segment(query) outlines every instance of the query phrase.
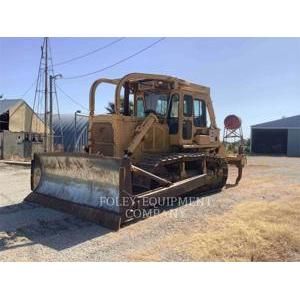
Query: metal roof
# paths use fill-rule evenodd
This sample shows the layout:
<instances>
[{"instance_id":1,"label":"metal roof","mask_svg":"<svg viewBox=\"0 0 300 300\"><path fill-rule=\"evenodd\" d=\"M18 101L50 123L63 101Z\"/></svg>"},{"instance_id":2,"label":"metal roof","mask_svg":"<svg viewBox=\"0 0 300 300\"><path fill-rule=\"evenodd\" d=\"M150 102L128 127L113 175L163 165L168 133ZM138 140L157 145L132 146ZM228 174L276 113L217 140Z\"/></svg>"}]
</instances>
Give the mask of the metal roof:
<instances>
[{"instance_id":1,"label":"metal roof","mask_svg":"<svg viewBox=\"0 0 300 300\"><path fill-rule=\"evenodd\" d=\"M64 151L67 152L72 152L74 149L74 145L75 123L75 118L74 114L61 114L60 117L60 121L58 115L53 115L53 127L55 134L54 140L54 144L61 144L62 140L61 137L61 132L62 130L64 145ZM77 139L83 131L87 129L88 125L88 117L78 115L77 118L77 135L76 133Z\"/></svg>"},{"instance_id":2,"label":"metal roof","mask_svg":"<svg viewBox=\"0 0 300 300\"><path fill-rule=\"evenodd\" d=\"M26 101L22 100L23 99L3 99L5 100L0 100L0 114L6 113L8 111L12 108L19 104Z\"/></svg>"},{"instance_id":3,"label":"metal roof","mask_svg":"<svg viewBox=\"0 0 300 300\"><path fill-rule=\"evenodd\" d=\"M297 116L288 117L272 121L259 124L257 124L250 127L254 128L277 129L300 128L300 115L295 115Z\"/></svg>"}]
</instances>

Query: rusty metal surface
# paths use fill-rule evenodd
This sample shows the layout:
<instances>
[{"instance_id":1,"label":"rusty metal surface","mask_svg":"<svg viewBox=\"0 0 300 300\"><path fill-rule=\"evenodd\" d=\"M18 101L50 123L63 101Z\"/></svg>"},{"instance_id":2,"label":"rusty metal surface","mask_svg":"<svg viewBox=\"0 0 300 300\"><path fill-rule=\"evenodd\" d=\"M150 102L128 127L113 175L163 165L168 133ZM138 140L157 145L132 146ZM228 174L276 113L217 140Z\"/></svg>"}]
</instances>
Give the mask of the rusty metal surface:
<instances>
[{"instance_id":1,"label":"rusty metal surface","mask_svg":"<svg viewBox=\"0 0 300 300\"><path fill-rule=\"evenodd\" d=\"M232 130L235 130L241 127L242 122L240 118L238 116L234 115L228 115L224 120L224 124L225 128Z\"/></svg>"},{"instance_id":2,"label":"rusty metal surface","mask_svg":"<svg viewBox=\"0 0 300 300\"><path fill-rule=\"evenodd\" d=\"M244 166L247 164L247 159L245 155L244 154L240 154L236 156L228 156L227 155L226 160L228 164L236 166L238 170L238 173L235 184L237 185L240 181L242 177L243 171Z\"/></svg>"},{"instance_id":3,"label":"rusty metal surface","mask_svg":"<svg viewBox=\"0 0 300 300\"><path fill-rule=\"evenodd\" d=\"M37 185L38 178L32 178L36 185L34 192L59 199L96 208L102 208L119 213L118 197L119 199L119 179L120 159L114 158L108 158L90 155L62 154L50 154L37 154L35 157L33 172L34 177L40 174L40 179Z\"/></svg>"},{"instance_id":4,"label":"rusty metal surface","mask_svg":"<svg viewBox=\"0 0 300 300\"><path fill-rule=\"evenodd\" d=\"M123 87L128 84L135 94L134 98L137 99L137 95L143 95L143 90L139 86L140 81L160 81L169 83L168 91L173 94L175 93L182 95L185 93L194 95L194 97L199 97L206 103L211 125L211 129L217 129L214 112L210 96L210 89L204 86L188 82L184 80L175 77L157 74L131 73L119 79L109 79L101 78L93 83L90 90L89 148L91 153L95 153L99 150L108 155L112 155L118 157L122 157L124 151L128 149L133 155L132 157L138 161L144 152L150 151L153 152L168 152L170 145L177 146L182 146L188 144L194 147L193 138L187 140L182 137L181 130L179 130L178 134L169 136L167 125L158 123L152 124L147 135L141 141L139 132L135 132L136 127L139 126L139 118L135 115L128 116L121 113L121 109L120 93ZM115 85L115 114L109 116L95 115L95 96L97 87L103 83L107 83ZM94 124L110 122L113 128L114 138L113 143L102 144L100 149L95 150L97 142L99 142L98 135L93 132ZM209 143L209 147L205 144L203 148L209 148L217 149L221 144L217 135L214 143ZM179 121L182 122L183 118L182 104L179 107ZM193 136L199 128L193 127ZM155 90L159 90L159 87L155 86ZM193 120L192 116L189 116L191 122ZM198 149L202 145L197 145Z\"/></svg>"},{"instance_id":5,"label":"rusty metal surface","mask_svg":"<svg viewBox=\"0 0 300 300\"><path fill-rule=\"evenodd\" d=\"M62 211L96 223L116 231L120 229L121 221L121 216L113 212L103 209L99 208L95 208L80 204L78 204L48 196L34 192L25 197L24 201L27 201L37 203L47 207Z\"/></svg>"},{"instance_id":6,"label":"rusty metal surface","mask_svg":"<svg viewBox=\"0 0 300 300\"><path fill-rule=\"evenodd\" d=\"M234 165L238 167L239 166L244 167L247 163L247 157L244 155L238 155L236 156L226 156L225 158L228 164Z\"/></svg>"},{"instance_id":7,"label":"rusty metal surface","mask_svg":"<svg viewBox=\"0 0 300 300\"><path fill-rule=\"evenodd\" d=\"M200 188L207 187L203 190L209 190L210 186L216 188L216 184L221 180L212 175L202 174L174 182L175 183L168 182L168 186L164 185L138 194L133 195L133 190L132 173L136 167L131 164L130 158L126 157L122 159L113 158L84 154L45 153L41 154L36 154L32 166L33 193L24 200L36 202L48 207L64 211L72 214L95 222L116 230L120 227L120 225L130 219L128 213L134 209L144 208L148 208L147 199L154 198L160 199L185 195ZM143 174L157 179L159 177L142 169L136 168L141 171L140 177ZM195 154L189 154L194 158L200 158Z\"/></svg>"},{"instance_id":8,"label":"rusty metal surface","mask_svg":"<svg viewBox=\"0 0 300 300\"><path fill-rule=\"evenodd\" d=\"M219 137L220 131L217 127L209 88L184 81L170 76L134 73L127 75L120 79L98 79L92 86L90 92L89 143L89 154L75 153L45 153L35 155L32 167L32 185L34 192L30 197L37 202L59 209L64 208L68 211L75 214L93 215L93 211L99 210L99 217L107 218L100 214L105 211L117 215L119 223L124 223L128 218L126 212L139 208L143 198L175 197L193 192L201 191L220 190L226 183L228 172L228 164L235 164L239 171L237 182L241 179L242 173L243 161L240 157L232 159L225 157L224 147L221 143ZM150 113L143 120L137 115L129 115L120 111L120 92L125 85L133 90L135 102L138 96L145 94L140 81L166 81L169 93L178 95L180 103L178 110L178 134L169 134L167 119L158 118L155 114ZM95 115L94 111L96 87L102 83L116 84L115 97L115 114L107 115ZM210 127L205 124L201 127L193 122L194 117L192 113L186 116L183 109L184 95L189 95L193 101L198 98L205 102L210 120ZM184 124L187 120L191 125L191 135L187 137L183 134ZM159 90L160 84L153 82L153 88ZM193 139L196 133L199 135L198 142Z\"/></svg>"},{"instance_id":9,"label":"rusty metal surface","mask_svg":"<svg viewBox=\"0 0 300 300\"><path fill-rule=\"evenodd\" d=\"M194 190L207 184L211 184L212 178L206 174L202 174L193 177L176 182L171 185L167 187L163 187L150 191L136 195L136 197L137 201L142 200L148 198L174 197L187 194L188 193Z\"/></svg>"},{"instance_id":10,"label":"rusty metal surface","mask_svg":"<svg viewBox=\"0 0 300 300\"><path fill-rule=\"evenodd\" d=\"M100 153L106 156L114 156L114 147L115 149L114 140L114 131L112 125L112 123L108 122L94 122L92 126L91 127L91 133L93 137L94 141L93 146L91 150L92 153Z\"/></svg>"}]
</instances>

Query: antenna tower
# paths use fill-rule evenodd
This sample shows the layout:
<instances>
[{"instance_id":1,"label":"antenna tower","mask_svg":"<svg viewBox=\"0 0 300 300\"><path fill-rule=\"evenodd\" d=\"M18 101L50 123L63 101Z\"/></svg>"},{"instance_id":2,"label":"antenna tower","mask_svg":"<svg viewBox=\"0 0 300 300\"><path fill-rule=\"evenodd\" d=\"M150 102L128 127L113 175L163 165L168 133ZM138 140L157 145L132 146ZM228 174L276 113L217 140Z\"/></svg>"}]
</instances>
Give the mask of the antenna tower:
<instances>
[{"instance_id":1,"label":"antenna tower","mask_svg":"<svg viewBox=\"0 0 300 300\"><path fill-rule=\"evenodd\" d=\"M43 148L44 152L53 151L54 138L56 138L58 144L63 144L63 137L61 124L60 117L58 100L55 82L55 80L53 81L52 96L51 98L49 87L50 83L49 81L50 75L54 77L55 73L54 73L52 56L50 42L49 38L45 37L42 44L41 49L41 54L34 98L33 109L34 113L43 121ZM31 120L31 136L36 133L41 132L40 123L33 118ZM54 133L52 126L53 112L56 112L59 124L60 129L60 133ZM50 107L49 99L54 99L56 108Z\"/></svg>"}]
</instances>

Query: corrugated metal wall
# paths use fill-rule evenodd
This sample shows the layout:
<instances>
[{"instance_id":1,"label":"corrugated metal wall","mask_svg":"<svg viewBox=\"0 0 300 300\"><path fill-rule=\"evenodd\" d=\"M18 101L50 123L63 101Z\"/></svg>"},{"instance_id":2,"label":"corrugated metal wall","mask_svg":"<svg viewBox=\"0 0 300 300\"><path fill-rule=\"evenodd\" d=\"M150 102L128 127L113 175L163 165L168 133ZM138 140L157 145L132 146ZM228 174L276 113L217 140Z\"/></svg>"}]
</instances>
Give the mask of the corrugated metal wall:
<instances>
[{"instance_id":1,"label":"corrugated metal wall","mask_svg":"<svg viewBox=\"0 0 300 300\"><path fill-rule=\"evenodd\" d=\"M288 132L288 140L287 155L290 156L299 156L300 158L300 129L289 129Z\"/></svg>"},{"instance_id":2,"label":"corrugated metal wall","mask_svg":"<svg viewBox=\"0 0 300 300\"><path fill-rule=\"evenodd\" d=\"M63 139L64 149L65 152L74 152L75 130L75 118L74 114L61 114L60 119L57 114L53 116L53 126L55 133L54 144L59 145L62 141L61 135L63 135ZM77 130L76 139L79 142L87 143L88 118L84 116L77 116ZM79 139L85 134L86 132L86 139ZM81 145L77 148L80 149Z\"/></svg>"}]
</instances>

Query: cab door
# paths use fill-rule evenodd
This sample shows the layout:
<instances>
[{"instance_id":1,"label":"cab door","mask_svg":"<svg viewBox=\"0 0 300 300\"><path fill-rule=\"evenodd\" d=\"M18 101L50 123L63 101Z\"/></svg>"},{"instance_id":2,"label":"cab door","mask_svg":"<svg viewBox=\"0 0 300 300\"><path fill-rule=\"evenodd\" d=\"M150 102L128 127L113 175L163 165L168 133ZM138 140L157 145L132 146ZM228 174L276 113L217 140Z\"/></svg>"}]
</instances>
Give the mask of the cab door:
<instances>
[{"instance_id":1,"label":"cab door","mask_svg":"<svg viewBox=\"0 0 300 300\"><path fill-rule=\"evenodd\" d=\"M180 131L179 126L180 126L179 122L180 106L180 94L179 92L175 92L171 95L168 110L167 122L169 130L169 135L170 145L176 145L176 147L179 143L180 135Z\"/></svg>"},{"instance_id":2,"label":"cab door","mask_svg":"<svg viewBox=\"0 0 300 300\"><path fill-rule=\"evenodd\" d=\"M189 93L184 92L183 95L182 107L181 112L181 137L183 141L184 144L191 144L193 140L193 95Z\"/></svg>"}]
</instances>

